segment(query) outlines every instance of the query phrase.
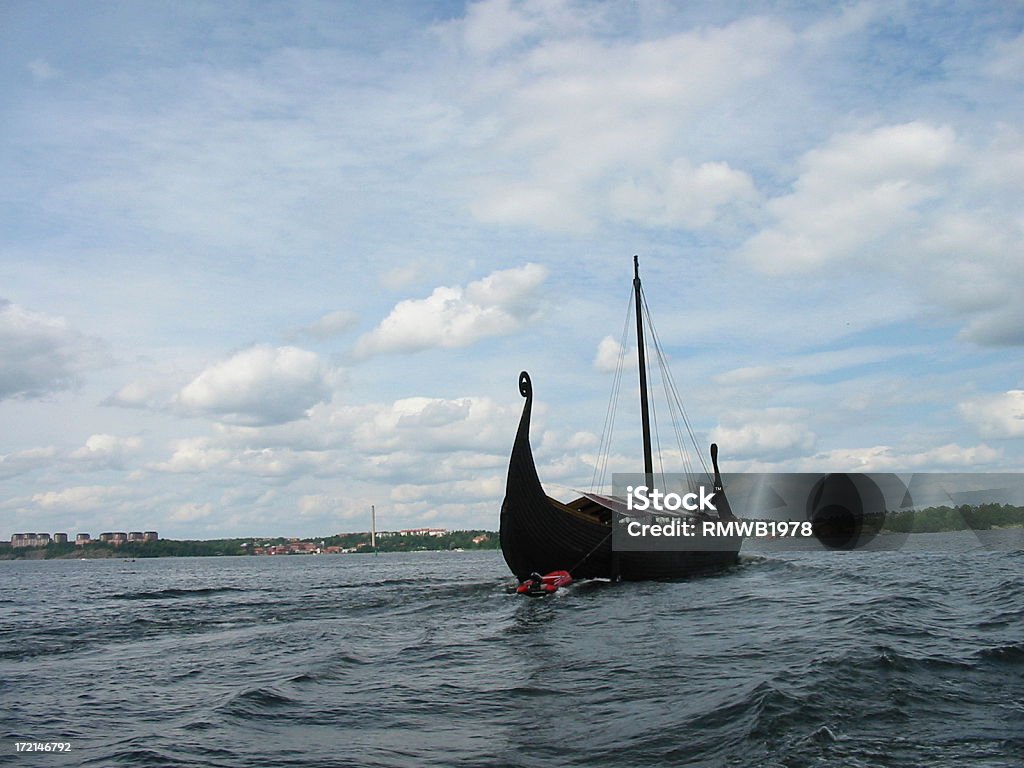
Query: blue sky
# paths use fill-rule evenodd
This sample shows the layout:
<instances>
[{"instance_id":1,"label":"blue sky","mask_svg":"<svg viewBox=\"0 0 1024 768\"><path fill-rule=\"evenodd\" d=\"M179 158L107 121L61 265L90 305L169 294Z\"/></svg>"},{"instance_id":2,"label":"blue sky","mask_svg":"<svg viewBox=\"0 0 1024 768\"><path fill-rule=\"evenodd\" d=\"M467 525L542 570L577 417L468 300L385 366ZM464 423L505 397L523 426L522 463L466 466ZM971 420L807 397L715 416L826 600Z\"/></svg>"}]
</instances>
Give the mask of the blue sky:
<instances>
[{"instance_id":1,"label":"blue sky","mask_svg":"<svg viewBox=\"0 0 1024 768\"><path fill-rule=\"evenodd\" d=\"M520 368L532 371L537 402L533 441L541 474L556 496L589 485L612 379L606 360L620 339L634 253L639 253L649 302L699 440L718 440L728 470L1020 471L1024 430L1024 304L1024 131L1024 10L1009 3L479 3L92 3L5 3L0 19L0 538L17 531L159 530L165 536L313 535L365 528L371 503L384 527L496 527L507 459L521 406L515 382ZM611 467L635 472L639 452L629 396L621 404Z\"/></svg>"}]
</instances>

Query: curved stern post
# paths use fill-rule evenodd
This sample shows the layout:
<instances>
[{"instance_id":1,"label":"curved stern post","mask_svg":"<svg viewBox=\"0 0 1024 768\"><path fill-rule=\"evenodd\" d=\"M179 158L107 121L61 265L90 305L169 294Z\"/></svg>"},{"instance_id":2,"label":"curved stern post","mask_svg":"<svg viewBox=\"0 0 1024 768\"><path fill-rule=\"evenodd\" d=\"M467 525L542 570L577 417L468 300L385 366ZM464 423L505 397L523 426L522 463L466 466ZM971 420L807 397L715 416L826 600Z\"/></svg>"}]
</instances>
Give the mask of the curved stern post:
<instances>
[{"instance_id":1,"label":"curved stern post","mask_svg":"<svg viewBox=\"0 0 1024 768\"><path fill-rule=\"evenodd\" d=\"M718 464L718 447L716 443L711 443L710 450L714 475L713 495L714 503L720 519L728 521L737 519L732 511L726 495Z\"/></svg>"}]
</instances>

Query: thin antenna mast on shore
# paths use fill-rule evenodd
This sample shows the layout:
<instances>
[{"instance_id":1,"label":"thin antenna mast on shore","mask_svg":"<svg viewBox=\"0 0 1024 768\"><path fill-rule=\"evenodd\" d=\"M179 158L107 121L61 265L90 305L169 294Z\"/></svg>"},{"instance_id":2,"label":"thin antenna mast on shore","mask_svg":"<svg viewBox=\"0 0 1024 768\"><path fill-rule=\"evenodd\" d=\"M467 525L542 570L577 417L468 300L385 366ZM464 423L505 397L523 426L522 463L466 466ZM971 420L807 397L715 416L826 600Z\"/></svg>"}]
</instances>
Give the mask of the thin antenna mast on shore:
<instances>
[{"instance_id":1,"label":"thin antenna mast on shore","mask_svg":"<svg viewBox=\"0 0 1024 768\"><path fill-rule=\"evenodd\" d=\"M376 534L375 511L375 505L371 505L371 548L372 546L376 554Z\"/></svg>"}]
</instances>

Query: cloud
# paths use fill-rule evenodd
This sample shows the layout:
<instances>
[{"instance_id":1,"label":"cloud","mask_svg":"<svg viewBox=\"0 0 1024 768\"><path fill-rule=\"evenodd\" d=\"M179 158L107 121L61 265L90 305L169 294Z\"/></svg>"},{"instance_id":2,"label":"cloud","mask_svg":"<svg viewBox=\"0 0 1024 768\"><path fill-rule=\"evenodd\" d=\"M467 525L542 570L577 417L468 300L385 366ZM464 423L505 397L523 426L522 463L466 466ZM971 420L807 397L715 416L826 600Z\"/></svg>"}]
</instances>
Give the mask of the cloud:
<instances>
[{"instance_id":1,"label":"cloud","mask_svg":"<svg viewBox=\"0 0 1024 768\"><path fill-rule=\"evenodd\" d=\"M74 461L93 468L111 468L120 469L124 468L126 459L140 450L142 446L142 438L134 437L120 437L108 434L94 434L87 439L85 444L71 453L70 458Z\"/></svg>"},{"instance_id":2,"label":"cloud","mask_svg":"<svg viewBox=\"0 0 1024 768\"><path fill-rule=\"evenodd\" d=\"M712 376L712 380L717 383L728 386L746 386L754 384L763 384L788 378L793 374L793 370L790 366L770 365L758 365L756 366L745 366L721 372Z\"/></svg>"},{"instance_id":3,"label":"cloud","mask_svg":"<svg viewBox=\"0 0 1024 768\"><path fill-rule=\"evenodd\" d=\"M125 408L158 410L167 407L173 391L166 381L134 381L126 384L117 391L104 399L100 404Z\"/></svg>"},{"instance_id":4,"label":"cloud","mask_svg":"<svg viewBox=\"0 0 1024 768\"><path fill-rule=\"evenodd\" d=\"M608 218L654 225L707 227L727 204L754 196L751 178L717 157L698 157L684 130L720 103L772 74L798 38L780 21L757 17L639 40L609 34L601 13L581 13L570 23L565 16L541 24L524 13L519 24L502 28L523 45L468 68L457 99L476 139L468 148L488 169L470 187L469 210L484 223L536 227L556 231L583 231ZM502 50L509 42L490 35L492 51ZM478 27L471 13L463 23L467 34ZM508 6L486 6L492 12Z\"/></svg>"},{"instance_id":5,"label":"cloud","mask_svg":"<svg viewBox=\"0 0 1024 768\"><path fill-rule=\"evenodd\" d=\"M881 445L862 447L840 447L806 455L774 460L748 459L728 460L728 470L732 472L909 472L963 471L967 469L989 469L997 467L1003 459L1003 451L983 443L971 446L965 446L953 442L922 450Z\"/></svg>"},{"instance_id":6,"label":"cloud","mask_svg":"<svg viewBox=\"0 0 1024 768\"><path fill-rule=\"evenodd\" d=\"M862 32L867 25L883 14L885 7L869 1L844 6L840 11L838 16L827 16L820 20L813 23L801 33L801 38L814 47L822 47L833 45L838 41L851 35Z\"/></svg>"},{"instance_id":7,"label":"cloud","mask_svg":"<svg viewBox=\"0 0 1024 768\"><path fill-rule=\"evenodd\" d=\"M497 52L520 40L538 29L541 23L535 18L531 18L530 10L537 8L537 4L517 4L518 7L513 7L511 0L489 0L471 4L461 22L462 42L470 53L477 55L485 55Z\"/></svg>"},{"instance_id":8,"label":"cloud","mask_svg":"<svg viewBox=\"0 0 1024 768\"><path fill-rule=\"evenodd\" d=\"M210 478L228 474L261 477L271 482L290 481L303 476L344 477L405 478L413 474L434 479L462 477L479 469L504 466L520 409L500 406L488 398L472 397L449 399L414 397L391 402L356 405L322 404L312 409L307 419L277 425L255 426L218 425L215 435L174 440L168 458L146 466L161 473L200 474Z\"/></svg>"},{"instance_id":9,"label":"cloud","mask_svg":"<svg viewBox=\"0 0 1024 768\"><path fill-rule=\"evenodd\" d=\"M104 344L97 339L86 336L71 327L65 319L26 309L0 298L0 400L11 398L39 398L51 393L72 388L80 384L83 373L106 364L108 360Z\"/></svg>"},{"instance_id":10,"label":"cloud","mask_svg":"<svg viewBox=\"0 0 1024 768\"><path fill-rule=\"evenodd\" d=\"M539 301L537 290L548 274L547 269L530 262L522 267L497 271L466 286L438 287L427 298L401 301L377 327L358 339L353 353L360 358L392 353L419 351L432 348L452 348L465 347L485 338L513 333L536 315Z\"/></svg>"},{"instance_id":11,"label":"cloud","mask_svg":"<svg viewBox=\"0 0 1024 768\"><path fill-rule=\"evenodd\" d=\"M719 384L742 386L767 383L791 378L812 377L852 368L856 368L901 358L912 358L934 353L934 348L919 346L863 346L859 347L839 348L821 352L816 352L776 359L771 365L756 365L727 370L712 376L712 380Z\"/></svg>"},{"instance_id":12,"label":"cloud","mask_svg":"<svg viewBox=\"0 0 1024 768\"><path fill-rule=\"evenodd\" d=\"M630 360L635 368L638 358L636 346L629 347L627 360L623 360L624 351L621 343L610 336L606 336L599 342L593 363L594 369L603 372L614 372L622 365L628 366Z\"/></svg>"},{"instance_id":13,"label":"cloud","mask_svg":"<svg viewBox=\"0 0 1024 768\"><path fill-rule=\"evenodd\" d=\"M381 272L377 281L384 287L390 290L398 290L408 287L428 273L436 272L437 267L436 263L430 264L423 261L417 261L410 263L403 263Z\"/></svg>"},{"instance_id":14,"label":"cloud","mask_svg":"<svg viewBox=\"0 0 1024 768\"><path fill-rule=\"evenodd\" d=\"M506 478L503 474L482 475L471 479L444 482L443 493L455 502L463 501L480 502L500 499L504 494ZM396 502L415 503L436 494L439 488L428 484L414 484L408 483L394 486L390 492L390 499Z\"/></svg>"},{"instance_id":15,"label":"cloud","mask_svg":"<svg viewBox=\"0 0 1024 768\"><path fill-rule=\"evenodd\" d=\"M733 169L725 162L707 162L695 168L686 158L679 158L664 170L658 169L650 173L646 179L630 178L612 189L610 193L611 208L620 219L652 227L699 229L713 224L726 208L742 203L752 205L758 201L758 193L749 174Z\"/></svg>"},{"instance_id":16,"label":"cloud","mask_svg":"<svg viewBox=\"0 0 1024 768\"><path fill-rule=\"evenodd\" d=\"M890 446L883 445L864 448L840 448L816 454L789 464L791 471L808 472L890 472L908 470L923 471L962 470L968 467L984 467L998 461L1002 456L1002 452L984 444L964 447L954 442L923 451L900 451Z\"/></svg>"},{"instance_id":17,"label":"cloud","mask_svg":"<svg viewBox=\"0 0 1024 768\"><path fill-rule=\"evenodd\" d=\"M753 236L743 248L742 254L765 273L802 272L846 259L855 259L861 264L886 258L893 241L921 216L920 207L940 195L939 173L954 157L955 136L951 128L914 122L835 136L824 146L807 152L800 161L801 170L791 193L768 200L767 210L776 223Z\"/></svg>"},{"instance_id":18,"label":"cloud","mask_svg":"<svg viewBox=\"0 0 1024 768\"><path fill-rule=\"evenodd\" d=\"M355 313L344 310L338 310L325 315L310 325L298 329L291 335L298 336L306 336L320 340L324 340L336 337L351 329L358 324L359 318Z\"/></svg>"},{"instance_id":19,"label":"cloud","mask_svg":"<svg viewBox=\"0 0 1024 768\"><path fill-rule=\"evenodd\" d=\"M535 43L540 39L563 38L585 34L591 29L605 24L605 9L598 5L581 5L562 0L484 0L470 4L464 17L437 25L434 29L442 38L469 55L478 65L482 59L496 59L500 54L513 53L525 43Z\"/></svg>"},{"instance_id":20,"label":"cloud","mask_svg":"<svg viewBox=\"0 0 1024 768\"><path fill-rule=\"evenodd\" d=\"M506 408L485 397L471 397L450 399L413 397L400 399L390 404L373 404L343 409L332 416L332 425L359 450L371 454L385 454L391 451L410 451L419 454L451 451L504 452L508 450L518 414L518 408Z\"/></svg>"},{"instance_id":21,"label":"cloud","mask_svg":"<svg viewBox=\"0 0 1024 768\"><path fill-rule=\"evenodd\" d=\"M1008 296L1006 305L983 309L969 320L968 324L958 334L958 338L986 346L1024 346L1024 305L1019 304L1019 297L1011 300Z\"/></svg>"},{"instance_id":22,"label":"cloud","mask_svg":"<svg viewBox=\"0 0 1024 768\"><path fill-rule=\"evenodd\" d=\"M960 412L964 419L977 429L982 436L993 438L1015 438L1024 437L1024 390L1010 390L1003 393L981 396L964 402L959 405Z\"/></svg>"},{"instance_id":23,"label":"cloud","mask_svg":"<svg viewBox=\"0 0 1024 768\"><path fill-rule=\"evenodd\" d=\"M62 73L47 62L46 59L38 58L29 62L27 67L33 78L37 81L46 81L60 77Z\"/></svg>"},{"instance_id":24,"label":"cloud","mask_svg":"<svg viewBox=\"0 0 1024 768\"><path fill-rule=\"evenodd\" d=\"M1011 80L1021 80L1024 76L1024 32L1009 40L999 41L992 47L990 60L987 65L986 69L989 74L999 78L1003 78Z\"/></svg>"},{"instance_id":25,"label":"cloud","mask_svg":"<svg viewBox=\"0 0 1024 768\"><path fill-rule=\"evenodd\" d=\"M58 450L52 446L37 447L0 455L0 478L10 477L29 472L35 469L49 465L55 458Z\"/></svg>"},{"instance_id":26,"label":"cloud","mask_svg":"<svg viewBox=\"0 0 1024 768\"><path fill-rule=\"evenodd\" d=\"M75 486L56 491L50 491L34 494L31 501L40 507L79 512L96 510L110 505L113 501L122 500L126 495L127 489L115 486L93 485L91 486Z\"/></svg>"},{"instance_id":27,"label":"cloud","mask_svg":"<svg viewBox=\"0 0 1024 768\"><path fill-rule=\"evenodd\" d=\"M767 408L759 411L742 411L733 413L723 419L724 423L711 430L710 441L718 443L721 449L731 457L742 458L756 458L763 461L774 461L799 455L813 449L817 437L804 423L808 417L808 413L799 409L785 408Z\"/></svg>"},{"instance_id":28,"label":"cloud","mask_svg":"<svg viewBox=\"0 0 1024 768\"><path fill-rule=\"evenodd\" d=\"M313 473L330 461L329 452L303 451L265 446L239 448L224 442L201 437L181 439L175 442L171 456L168 460L150 465L151 469L161 472L184 474L225 473L259 477L277 482L286 482L308 473Z\"/></svg>"},{"instance_id":29,"label":"cloud","mask_svg":"<svg viewBox=\"0 0 1024 768\"><path fill-rule=\"evenodd\" d=\"M867 293L884 281L903 290L911 300L925 299L918 313L963 323L958 338L988 346L1024 345L1024 320L1019 299L1022 288L1018 250L1024 231L1024 219L1020 218L1021 172L1024 167L1024 134L1000 125L987 143L973 144L948 126L916 121L835 135L819 147L805 152L799 162L800 172L789 192L770 199L764 208L771 221L741 246L739 255L762 272L779 277L820 275L841 276L851 295Z\"/></svg>"},{"instance_id":30,"label":"cloud","mask_svg":"<svg viewBox=\"0 0 1024 768\"><path fill-rule=\"evenodd\" d=\"M201 473L222 467L230 461L234 455L233 451L228 448L211 446L209 438L187 438L175 441L172 454L167 461L154 464L151 468L158 471L178 473Z\"/></svg>"},{"instance_id":31,"label":"cloud","mask_svg":"<svg viewBox=\"0 0 1024 768\"><path fill-rule=\"evenodd\" d=\"M200 504L192 502L177 505L170 514L170 520L177 522L191 522L206 518L213 514L213 506L209 503Z\"/></svg>"},{"instance_id":32,"label":"cloud","mask_svg":"<svg viewBox=\"0 0 1024 768\"><path fill-rule=\"evenodd\" d=\"M588 448L592 449L598 447L600 441L597 435L591 432L584 431L575 432L565 443L565 447L572 450L579 450Z\"/></svg>"},{"instance_id":33,"label":"cloud","mask_svg":"<svg viewBox=\"0 0 1024 768\"><path fill-rule=\"evenodd\" d=\"M596 370L604 372L612 372L618 369L620 360L623 353L622 345L611 336L606 336L600 341L593 363L593 365Z\"/></svg>"},{"instance_id":34,"label":"cloud","mask_svg":"<svg viewBox=\"0 0 1024 768\"><path fill-rule=\"evenodd\" d=\"M338 509L342 506L343 500L326 494L308 494L301 496L298 500L298 509L300 516L307 517L319 517L324 516L330 513L336 513Z\"/></svg>"},{"instance_id":35,"label":"cloud","mask_svg":"<svg viewBox=\"0 0 1024 768\"><path fill-rule=\"evenodd\" d=\"M323 363L315 353L291 346L277 347L259 345L240 352L206 369L182 389L176 397L177 405L187 414L206 415L227 423L255 426L282 423L302 418L310 408L330 397L336 373Z\"/></svg>"}]
</instances>

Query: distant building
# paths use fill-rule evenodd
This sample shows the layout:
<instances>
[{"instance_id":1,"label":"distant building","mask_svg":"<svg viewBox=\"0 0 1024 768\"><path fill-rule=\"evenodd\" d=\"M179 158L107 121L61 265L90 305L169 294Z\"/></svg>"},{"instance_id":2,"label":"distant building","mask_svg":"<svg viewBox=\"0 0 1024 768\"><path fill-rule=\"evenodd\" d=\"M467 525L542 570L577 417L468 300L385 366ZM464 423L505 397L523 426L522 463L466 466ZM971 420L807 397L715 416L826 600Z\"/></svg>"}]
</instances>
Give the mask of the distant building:
<instances>
[{"instance_id":1,"label":"distant building","mask_svg":"<svg viewBox=\"0 0 1024 768\"><path fill-rule=\"evenodd\" d=\"M11 548L45 546L52 542L49 533L36 533L16 533L11 536Z\"/></svg>"},{"instance_id":2,"label":"distant building","mask_svg":"<svg viewBox=\"0 0 1024 768\"><path fill-rule=\"evenodd\" d=\"M104 532L100 534L100 541L103 542L110 543L116 546L126 542L128 538L127 533L121 532Z\"/></svg>"},{"instance_id":3,"label":"distant building","mask_svg":"<svg viewBox=\"0 0 1024 768\"><path fill-rule=\"evenodd\" d=\"M127 535L127 542L140 542L144 541L144 533L137 531L135 532L129 532Z\"/></svg>"},{"instance_id":4,"label":"distant building","mask_svg":"<svg viewBox=\"0 0 1024 768\"><path fill-rule=\"evenodd\" d=\"M434 537L442 537L448 534L447 529L435 528L419 528L415 529L407 529L399 531L398 535L408 536L415 535L424 535Z\"/></svg>"},{"instance_id":5,"label":"distant building","mask_svg":"<svg viewBox=\"0 0 1024 768\"><path fill-rule=\"evenodd\" d=\"M489 536L486 534L482 534L475 536L472 540L473 543L478 545L487 541L489 541Z\"/></svg>"},{"instance_id":6,"label":"distant building","mask_svg":"<svg viewBox=\"0 0 1024 768\"><path fill-rule=\"evenodd\" d=\"M60 544L64 544L68 543L68 533L53 533L53 543Z\"/></svg>"},{"instance_id":7,"label":"distant building","mask_svg":"<svg viewBox=\"0 0 1024 768\"><path fill-rule=\"evenodd\" d=\"M85 545L91 543L91 537L89 533L78 533L76 536L75 543L80 546Z\"/></svg>"},{"instance_id":8,"label":"distant building","mask_svg":"<svg viewBox=\"0 0 1024 768\"><path fill-rule=\"evenodd\" d=\"M144 531L144 541L158 541L158 532L154 531Z\"/></svg>"}]
</instances>

